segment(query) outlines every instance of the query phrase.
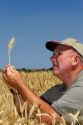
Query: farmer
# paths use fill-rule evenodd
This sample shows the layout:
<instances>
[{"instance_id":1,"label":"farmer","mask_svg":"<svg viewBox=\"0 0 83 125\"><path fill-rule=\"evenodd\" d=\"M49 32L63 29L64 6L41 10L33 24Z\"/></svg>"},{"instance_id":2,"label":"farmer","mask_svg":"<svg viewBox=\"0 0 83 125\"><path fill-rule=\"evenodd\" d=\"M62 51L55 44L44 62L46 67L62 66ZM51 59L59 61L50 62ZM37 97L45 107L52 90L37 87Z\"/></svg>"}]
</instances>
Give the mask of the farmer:
<instances>
[{"instance_id":1,"label":"farmer","mask_svg":"<svg viewBox=\"0 0 83 125\"><path fill-rule=\"evenodd\" d=\"M3 70L3 78L5 82L6 83L13 87L18 91L24 101L30 102L30 104L36 103L40 109L44 112L49 114L51 117L47 116L42 115L42 122L46 123L49 125L51 125L52 120L51 119L52 116L54 116L57 123L61 122L61 115L62 117L63 115L67 122L73 122L73 115L74 115L77 113L78 113L78 117L77 122L83 120L82 115L83 117L83 44L81 44L78 40L70 38L68 38L60 42L52 41L47 41L46 44L46 48L51 51L53 52L53 54L50 58L51 62L52 60L53 70L53 74L59 78L62 82L62 84L57 85L50 89L40 97L39 97L35 94L26 86L21 77L18 71L10 65L6 65ZM74 114L72 115L70 114Z\"/></svg>"}]
</instances>

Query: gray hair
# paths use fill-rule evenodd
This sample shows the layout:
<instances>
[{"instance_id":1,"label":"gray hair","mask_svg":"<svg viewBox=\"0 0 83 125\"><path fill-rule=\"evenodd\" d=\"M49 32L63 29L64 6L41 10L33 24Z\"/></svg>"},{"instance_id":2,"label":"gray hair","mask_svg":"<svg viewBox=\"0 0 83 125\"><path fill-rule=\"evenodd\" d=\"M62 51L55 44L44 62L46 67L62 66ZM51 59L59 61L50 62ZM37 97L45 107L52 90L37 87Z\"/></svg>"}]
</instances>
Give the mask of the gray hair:
<instances>
[{"instance_id":1,"label":"gray hair","mask_svg":"<svg viewBox=\"0 0 83 125\"><path fill-rule=\"evenodd\" d=\"M82 65L83 63L83 57L80 56L80 61Z\"/></svg>"},{"instance_id":2,"label":"gray hair","mask_svg":"<svg viewBox=\"0 0 83 125\"><path fill-rule=\"evenodd\" d=\"M83 66L83 56L81 55L80 54L77 50L73 49L74 52L78 55L80 59L80 62Z\"/></svg>"}]
</instances>

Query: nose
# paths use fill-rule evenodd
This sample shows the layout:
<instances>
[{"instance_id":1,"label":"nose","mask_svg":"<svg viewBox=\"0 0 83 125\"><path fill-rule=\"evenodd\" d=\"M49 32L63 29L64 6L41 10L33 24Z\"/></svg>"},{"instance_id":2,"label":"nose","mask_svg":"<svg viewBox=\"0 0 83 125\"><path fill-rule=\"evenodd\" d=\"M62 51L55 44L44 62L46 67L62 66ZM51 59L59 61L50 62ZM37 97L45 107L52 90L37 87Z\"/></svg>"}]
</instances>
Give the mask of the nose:
<instances>
[{"instance_id":1,"label":"nose","mask_svg":"<svg viewBox=\"0 0 83 125\"><path fill-rule=\"evenodd\" d=\"M52 62L55 58L53 54L50 58L50 59Z\"/></svg>"},{"instance_id":2,"label":"nose","mask_svg":"<svg viewBox=\"0 0 83 125\"><path fill-rule=\"evenodd\" d=\"M60 53L58 52L54 53L53 54L50 58L51 61L55 61L53 60L57 59L58 56L60 56Z\"/></svg>"}]
</instances>

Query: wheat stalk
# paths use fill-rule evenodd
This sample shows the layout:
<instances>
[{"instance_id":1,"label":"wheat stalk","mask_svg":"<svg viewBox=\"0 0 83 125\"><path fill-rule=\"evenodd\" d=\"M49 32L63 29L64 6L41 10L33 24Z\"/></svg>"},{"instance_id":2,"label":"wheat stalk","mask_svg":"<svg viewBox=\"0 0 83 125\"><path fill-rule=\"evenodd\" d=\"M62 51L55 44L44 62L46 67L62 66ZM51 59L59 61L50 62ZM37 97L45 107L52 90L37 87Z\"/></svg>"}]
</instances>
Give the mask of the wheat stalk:
<instances>
[{"instance_id":1,"label":"wheat stalk","mask_svg":"<svg viewBox=\"0 0 83 125\"><path fill-rule=\"evenodd\" d=\"M8 53L9 65L10 63L10 57L11 51L14 45L15 41L15 40L16 39L12 38L9 43L8 46Z\"/></svg>"},{"instance_id":2,"label":"wheat stalk","mask_svg":"<svg viewBox=\"0 0 83 125\"><path fill-rule=\"evenodd\" d=\"M13 48L15 41L14 37L13 36L9 42L8 47L8 54L9 64L11 64L10 57L12 48ZM13 89L10 85L10 89L11 87L15 93L15 94L18 98L18 99L20 103L20 99L18 93L18 92L14 87ZM9 86L9 85L8 84L8 86Z\"/></svg>"},{"instance_id":3,"label":"wheat stalk","mask_svg":"<svg viewBox=\"0 0 83 125\"><path fill-rule=\"evenodd\" d=\"M80 113L79 109L78 112L74 115L71 113L68 114L73 118L73 123L72 121L71 125L76 125L74 124L79 123L78 116Z\"/></svg>"}]
</instances>

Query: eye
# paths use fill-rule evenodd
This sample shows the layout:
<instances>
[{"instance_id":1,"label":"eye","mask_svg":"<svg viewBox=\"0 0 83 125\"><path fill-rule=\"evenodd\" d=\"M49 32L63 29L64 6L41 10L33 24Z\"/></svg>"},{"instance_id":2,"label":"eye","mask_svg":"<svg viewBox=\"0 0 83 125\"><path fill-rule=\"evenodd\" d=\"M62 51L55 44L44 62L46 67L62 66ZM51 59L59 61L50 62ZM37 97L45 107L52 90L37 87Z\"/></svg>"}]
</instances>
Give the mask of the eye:
<instances>
[{"instance_id":1,"label":"eye","mask_svg":"<svg viewBox=\"0 0 83 125\"><path fill-rule=\"evenodd\" d=\"M62 55L62 52L58 52L57 54L58 56Z\"/></svg>"},{"instance_id":2,"label":"eye","mask_svg":"<svg viewBox=\"0 0 83 125\"><path fill-rule=\"evenodd\" d=\"M62 52L55 52L54 51L53 56L58 56L62 55Z\"/></svg>"}]
</instances>

